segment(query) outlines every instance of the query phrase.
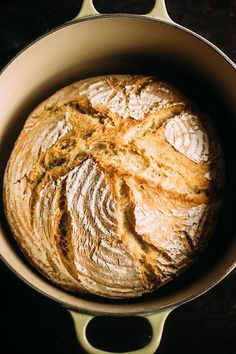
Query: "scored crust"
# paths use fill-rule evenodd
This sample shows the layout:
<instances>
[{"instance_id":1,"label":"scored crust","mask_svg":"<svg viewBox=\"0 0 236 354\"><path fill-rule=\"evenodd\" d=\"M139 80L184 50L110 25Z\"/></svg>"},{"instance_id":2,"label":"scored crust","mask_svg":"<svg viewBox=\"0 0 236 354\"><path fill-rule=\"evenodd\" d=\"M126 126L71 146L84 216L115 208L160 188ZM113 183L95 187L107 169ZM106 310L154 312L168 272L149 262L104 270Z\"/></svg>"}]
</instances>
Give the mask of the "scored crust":
<instances>
[{"instance_id":1,"label":"scored crust","mask_svg":"<svg viewBox=\"0 0 236 354\"><path fill-rule=\"evenodd\" d=\"M223 160L218 139L207 117L200 113L178 92L170 86L151 77L124 75L112 75L82 80L60 90L42 103L30 114L14 147L5 172L4 183L4 205L7 218L13 234L24 253L36 268L54 283L70 291L96 294L101 296L115 298L137 297L154 290L177 276L193 262L212 234L223 193Z\"/></svg>"}]
</instances>

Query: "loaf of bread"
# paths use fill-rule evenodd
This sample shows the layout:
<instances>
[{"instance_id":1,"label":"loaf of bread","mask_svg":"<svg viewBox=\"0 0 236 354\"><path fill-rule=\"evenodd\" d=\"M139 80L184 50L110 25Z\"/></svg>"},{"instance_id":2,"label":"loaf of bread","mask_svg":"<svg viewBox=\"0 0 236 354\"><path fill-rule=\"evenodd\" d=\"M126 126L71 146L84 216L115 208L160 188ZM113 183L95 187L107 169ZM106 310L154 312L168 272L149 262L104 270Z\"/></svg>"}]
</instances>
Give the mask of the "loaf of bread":
<instances>
[{"instance_id":1,"label":"loaf of bread","mask_svg":"<svg viewBox=\"0 0 236 354\"><path fill-rule=\"evenodd\" d=\"M5 173L4 184L4 202L6 215L13 234L24 254L41 273L58 286L73 292L92 294L113 298L137 297L156 289L177 276L195 260L212 234L223 194L223 159L218 139L207 117L201 113L175 89L153 77L121 75L95 77L82 80L60 90L38 106L29 116L11 154Z\"/></svg>"}]
</instances>

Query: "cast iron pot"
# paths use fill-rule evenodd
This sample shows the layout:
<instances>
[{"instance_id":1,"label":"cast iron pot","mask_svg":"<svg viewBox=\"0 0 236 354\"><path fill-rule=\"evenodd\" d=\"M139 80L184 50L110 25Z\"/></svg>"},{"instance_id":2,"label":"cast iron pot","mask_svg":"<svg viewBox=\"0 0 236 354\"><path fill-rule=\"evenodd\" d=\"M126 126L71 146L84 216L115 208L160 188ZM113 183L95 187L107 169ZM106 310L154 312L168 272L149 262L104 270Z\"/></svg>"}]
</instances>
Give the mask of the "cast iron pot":
<instances>
[{"instance_id":1,"label":"cast iron pot","mask_svg":"<svg viewBox=\"0 0 236 354\"><path fill-rule=\"evenodd\" d=\"M217 284L234 269L236 262L236 246L234 212L236 198L234 157L235 153L234 143L236 132L236 92L235 88L236 70L235 64L223 53L210 42L191 31L173 22L167 14L164 0L157 0L153 10L147 15L128 15L124 14L100 15L95 9L91 0L84 0L80 14L73 20L51 31L37 40L26 48L4 68L0 76L0 103L1 181L10 152L27 116L36 105L58 89L79 79L95 75L121 73L150 74L175 84L209 113L221 140L226 163L226 186L225 199L215 233L205 253L196 264L182 276L154 293L135 300L113 301L91 296L86 297L75 296L52 285L32 268L17 249L11 235L5 219L2 214L0 229L0 251L2 260L23 280L35 289L66 307L73 317L79 341L86 352L96 354L105 352L93 347L86 338L86 326L95 315L120 316L145 316L151 324L153 333L151 341L146 347L129 353L140 353L151 354L155 352L159 345L165 320L173 309L199 296Z\"/></svg>"}]
</instances>

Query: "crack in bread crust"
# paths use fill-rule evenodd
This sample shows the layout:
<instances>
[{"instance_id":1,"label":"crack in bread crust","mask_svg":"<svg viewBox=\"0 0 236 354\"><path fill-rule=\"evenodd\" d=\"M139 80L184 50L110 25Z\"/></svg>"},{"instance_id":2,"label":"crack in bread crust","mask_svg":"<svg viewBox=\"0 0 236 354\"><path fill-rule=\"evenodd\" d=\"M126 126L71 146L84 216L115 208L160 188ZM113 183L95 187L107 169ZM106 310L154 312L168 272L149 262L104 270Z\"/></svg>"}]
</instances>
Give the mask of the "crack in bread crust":
<instances>
[{"instance_id":1,"label":"crack in bread crust","mask_svg":"<svg viewBox=\"0 0 236 354\"><path fill-rule=\"evenodd\" d=\"M11 229L22 250L38 270L55 283L70 291L90 293L113 298L136 297L156 289L177 276L195 260L212 234L223 194L224 174L224 164L218 139L207 117L197 111L189 101L173 88L153 77L114 75L82 80L60 90L36 108L29 117L16 143L8 163L4 180L4 206Z\"/></svg>"}]
</instances>

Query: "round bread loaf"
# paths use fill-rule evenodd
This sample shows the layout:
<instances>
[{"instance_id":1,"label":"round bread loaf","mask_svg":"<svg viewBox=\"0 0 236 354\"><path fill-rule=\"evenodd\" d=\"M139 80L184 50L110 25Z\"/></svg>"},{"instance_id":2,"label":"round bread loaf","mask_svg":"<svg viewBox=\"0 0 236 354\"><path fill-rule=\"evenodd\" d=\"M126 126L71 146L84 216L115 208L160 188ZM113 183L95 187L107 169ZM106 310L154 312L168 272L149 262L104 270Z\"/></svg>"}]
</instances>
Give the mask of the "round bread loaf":
<instances>
[{"instance_id":1,"label":"round bread loaf","mask_svg":"<svg viewBox=\"0 0 236 354\"><path fill-rule=\"evenodd\" d=\"M4 202L6 215L12 231L21 249L36 268L54 283L70 291L96 294L104 297L119 298L136 297L156 289L177 276L193 262L206 243L212 233L223 194L223 161L218 139L206 116L196 111L190 103L176 90L152 77L121 75L112 75L82 80L60 90L37 107L29 116L13 150L6 169L4 183Z\"/></svg>"}]
</instances>

